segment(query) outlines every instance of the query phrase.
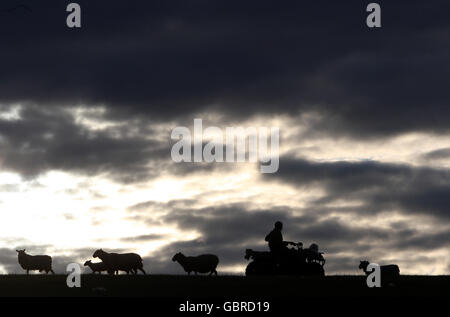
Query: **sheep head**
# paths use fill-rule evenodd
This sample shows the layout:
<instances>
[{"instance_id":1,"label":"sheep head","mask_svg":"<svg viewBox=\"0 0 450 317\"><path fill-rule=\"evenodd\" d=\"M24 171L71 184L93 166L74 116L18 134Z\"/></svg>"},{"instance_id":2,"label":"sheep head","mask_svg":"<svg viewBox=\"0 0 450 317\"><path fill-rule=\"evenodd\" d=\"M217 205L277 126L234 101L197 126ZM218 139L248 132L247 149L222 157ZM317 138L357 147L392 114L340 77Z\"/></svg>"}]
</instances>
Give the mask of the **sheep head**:
<instances>
[{"instance_id":1,"label":"sheep head","mask_svg":"<svg viewBox=\"0 0 450 317\"><path fill-rule=\"evenodd\" d=\"M359 268L360 269L366 270L367 266L369 265L369 261L365 260L364 261L360 261Z\"/></svg>"},{"instance_id":2,"label":"sheep head","mask_svg":"<svg viewBox=\"0 0 450 317\"><path fill-rule=\"evenodd\" d=\"M178 260L184 257L184 255L180 252L177 253L173 256L172 261L180 261Z\"/></svg>"},{"instance_id":3,"label":"sheep head","mask_svg":"<svg viewBox=\"0 0 450 317\"><path fill-rule=\"evenodd\" d=\"M25 249L21 250L20 249L15 251L18 252L19 256L22 255L26 254L25 253Z\"/></svg>"},{"instance_id":4,"label":"sheep head","mask_svg":"<svg viewBox=\"0 0 450 317\"><path fill-rule=\"evenodd\" d=\"M102 256L102 255L106 252L101 249L99 249L95 251L93 255L94 258L97 258Z\"/></svg>"},{"instance_id":5,"label":"sheep head","mask_svg":"<svg viewBox=\"0 0 450 317\"><path fill-rule=\"evenodd\" d=\"M89 260L85 262L84 265L85 266L87 266L91 264L91 260Z\"/></svg>"}]
</instances>

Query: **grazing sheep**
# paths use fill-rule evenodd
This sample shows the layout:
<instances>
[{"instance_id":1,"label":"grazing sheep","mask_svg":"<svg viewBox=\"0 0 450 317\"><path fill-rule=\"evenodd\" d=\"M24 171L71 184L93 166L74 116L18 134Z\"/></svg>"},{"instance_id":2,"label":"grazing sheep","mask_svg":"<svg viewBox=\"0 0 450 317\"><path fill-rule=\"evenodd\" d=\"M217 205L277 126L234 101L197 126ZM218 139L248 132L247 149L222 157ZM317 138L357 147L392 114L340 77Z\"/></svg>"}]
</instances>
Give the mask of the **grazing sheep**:
<instances>
[{"instance_id":1,"label":"grazing sheep","mask_svg":"<svg viewBox=\"0 0 450 317\"><path fill-rule=\"evenodd\" d=\"M177 261L189 275L193 271L197 276L197 273L210 273L209 275L215 274L217 276L216 268L219 262L219 258L215 255L209 254L201 255L194 257L190 257L192 256L187 257L181 253L178 253L173 256L172 261Z\"/></svg>"},{"instance_id":2,"label":"grazing sheep","mask_svg":"<svg viewBox=\"0 0 450 317\"><path fill-rule=\"evenodd\" d=\"M110 271L109 272L106 265L104 262L92 263L92 261L91 260L84 262L84 266L89 266L92 271L92 272L94 275L97 271L100 275L102 271L106 271L110 274L114 274L114 272L112 271Z\"/></svg>"},{"instance_id":3,"label":"grazing sheep","mask_svg":"<svg viewBox=\"0 0 450 317\"><path fill-rule=\"evenodd\" d=\"M47 255L39 255L33 256L25 253L25 249L21 250L16 250L18 253L18 261L21 267L29 274L29 270L39 270L39 272L45 271L47 275L49 271L53 273L51 274L55 274L52 268L52 258Z\"/></svg>"},{"instance_id":4,"label":"grazing sheep","mask_svg":"<svg viewBox=\"0 0 450 317\"><path fill-rule=\"evenodd\" d=\"M100 258L105 264L107 268L108 272L115 272L120 270L127 272L127 275L130 271L134 274L137 274L137 270L141 270L145 275L146 273L143 268L142 258L138 254L134 253L119 254L117 253L107 253L101 249L94 251L93 258Z\"/></svg>"},{"instance_id":5,"label":"grazing sheep","mask_svg":"<svg viewBox=\"0 0 450 317\"><path fill-rule=\"evenodd\" d=\"M388 265L384 265L380 266L381 279L382 283L391 281L399 277L400 273L400 269L399 269L398 265L392 264ZM360 261L359 269L362 269L365 274L368 275L372 273L371 271L367 271L367 268L370 263L370 262L366 260L364 261Z\"/></svg>"}]
</instances>

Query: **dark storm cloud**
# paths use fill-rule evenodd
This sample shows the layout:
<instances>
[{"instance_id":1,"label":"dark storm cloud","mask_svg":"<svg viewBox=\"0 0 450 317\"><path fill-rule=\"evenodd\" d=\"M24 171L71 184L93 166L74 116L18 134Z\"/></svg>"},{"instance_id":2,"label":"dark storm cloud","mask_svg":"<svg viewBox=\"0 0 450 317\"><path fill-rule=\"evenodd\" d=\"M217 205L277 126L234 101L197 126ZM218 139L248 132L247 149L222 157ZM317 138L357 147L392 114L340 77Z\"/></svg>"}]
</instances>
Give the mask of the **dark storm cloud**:
<instances>
[{"instance_id":1,"label":"dark storm cloud","mask_svg":"<svg viewBox=\"0 0 450 317\"><path fill-rule=\"evenodd\" d=\"M450 213L448 207L450 203L450 171L446 169L438 169L423 167L415 167L407 165L383 163L369 161L361 162L328 162L322 163L287 157L280 159L280 168L278 172L264 177L283 181L300 186L318 186L326 189L326 196L318 200L314 204L329 203L341 199L362 201L364 205L359 212L377 212L399 210L409 214L414 213L433 216L446 221L450 218Z\"/></svg>"},{"instance_id":2,"label":"dark storm cloud","mask_svg":"<svg viewBox=\"0 0 450 317\"><path fill-rule=\"evenodd\" d=\"M147 115L153 118L180 118L211 107L234 117L241 117L262 113L294 113L305 110L317 111L324 116L317 128L359 137L368 137L408 131L448 131L450 114L448 105L449 93L446 84L449 73L449 56L447 1L428 3L421 1L382 1L382 29L370 31L365 25L367 3L356 1L337 2L265 1L136 1L120 2L79 0L82 10L82 29L70 30L65 25L65 3L25 2L33 11L25 15L3 17L0 23L2 71L0 75L0 102L31 101L42 105L107 104L111 116L123 118ZM3 5L9 8L18 2L10 0Z\"/></svg>"},{"instance_id":3,"label":"dark storm cloud","mask_svg":"<svg viewBox=\"0 0 450 317\"><path fill-rule=\"evenodd\" d=\"M127 135L126 131L120 131L124 128L108 129L101 131L92 131L76 123L74 117L66 112L33 106L25 106L20 111L20 120L0 120L0 145L2 169L16 172L29 179L49 170L62 170L86 175L105 174L114 179L125 183L143 180L159 175L163 161L170 158L169 142L164 142L146 139L152 134ZM131 129L140 127L126 126Z\"/></svg>"},{"instance_id":4,"label":"dark storm cloud","mask_svg":"<svg viewBox=\"0 0 450 317\"><path fill-rule=\"evenodd\" d=\"M436 232L432 232L420 235L414 235L403 240L399 240L396 244L396 247L400 248L407 247L411 249L416 249L422 251L432 250L442 248L446 248L450 247L450 231L446 230L447 231Z\"/></svg>"},{"instance_id":5,"label":"dark storm cloud","mask_svg":"<svg viewBox=\"0 0 450 317\"><path fill-rule=\"evenodd\" d=\"M123 183L133 183L145 181L167 172L173 175L182 176L194 173L209 173L215 170L229 170L234 165L230 164L214 164L187 162L175 164L171 159L171 147L175 141L170 139L170 133L152 128L154 122L146 120L135 120L125 123L121 121L114 121L115 126L99 130L93 130L79 123L75 114L64 109L40 106L27 104L20 107L17 111L18 119L0 118L0 148L1 154L0 161L2 169L19 173L26 179L31 179L50 170L58 170L92 176L101 174L115 181ZM83 114L83 119L90 118L95 129L95 123L104 123L104 116L94 114ZM17 186L5 184L0 186L0 191L9 191L18 190ZM10 112L13 107L0 107L0 110ZM69 190L68 194L76 194L80 188ZM100 198L97 193L92 192L93 196Z\"/></svg>"}]
</instances>

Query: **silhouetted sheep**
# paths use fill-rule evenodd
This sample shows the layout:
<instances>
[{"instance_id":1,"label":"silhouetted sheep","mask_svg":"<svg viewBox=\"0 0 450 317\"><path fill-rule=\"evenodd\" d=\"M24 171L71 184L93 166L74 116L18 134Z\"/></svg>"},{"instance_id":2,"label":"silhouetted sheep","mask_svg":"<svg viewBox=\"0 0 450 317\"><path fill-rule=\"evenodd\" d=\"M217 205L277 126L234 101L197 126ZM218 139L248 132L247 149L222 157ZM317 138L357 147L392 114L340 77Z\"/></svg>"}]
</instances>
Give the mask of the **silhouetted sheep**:
<instances>
[{"instance_id":1,"label":"silhouetted sheep","mask_svg":"<svg viewBox=\"0 0 450 317\"><path fill-rule=\"evenodd\" d=\"M95 272L99 272L100 275L102 271L108 271L106 264L104 262L92 263L91 260L84 262L84 266L88 266L92 271L93 274L95 274ZM110 274L111 274L115 273L112 271L107 272Z\"/></svg>"},{"instance_id":2,"label":"silhouetted sheep","mask_svg":"<svg viewBox=\"0 0 450 317\"><path fill-rule=\"evenodd\" d=\"M54 272L52 269L52 258L47 255L39 255L33 256L25 253L25 249L21 250L16 250L18 253L18 261L21 267L29 274L29 270L39 270L39 272L45 271L46 273L51 272L54 274Z\"/></svg>"},{"instance_id":3,"label":"silhouetted sheep","mask_svg":"<svg viewBox=\"0 0 450 317\"><path fill-rule=\"evenodd\" d=\"M380 266L381 280L382 282L387 280L391 280L397 278L400 274L400 270L397 264L391 264L389 265L384 265ZM373 272L367 270L367 268L370 263L370 262L366 260L364 261L360 261L359 269L362 269L365 274L368 275Z\"/></svg>"},{"instance_id":4,"label":"silhouetted sheep","mask_svg":"<svg viewBox=\"0 0 450 317\"><path fill-rule=\"evenodd\" d=\"M178 262L188 274L189 276L191 272L198 273L210 273L211 276L214 272L217 276L216 268L219 262L219 258L216 255L208 254L196 256L195 257L189 256L187 257L181 253L178 253L173 256L172 260Z\"/></svg>"},{"instance_id":5,"label":"silhouetted sheep","mask_svg":"<svg viewBox=\"0 0 450 317\"><path fill-rule=\"evenodd\" d=\"M134 253L119 254L117 253L107 253L101 249L94 251L93 258L100 258L105 264L109 273L114 272L119 270L127 272L127 275L130 271L134 274L137 274L137 270L141 270L145 275L146 273L143 268L142 258L138 254Z\"/></svg>"}]
</instances>

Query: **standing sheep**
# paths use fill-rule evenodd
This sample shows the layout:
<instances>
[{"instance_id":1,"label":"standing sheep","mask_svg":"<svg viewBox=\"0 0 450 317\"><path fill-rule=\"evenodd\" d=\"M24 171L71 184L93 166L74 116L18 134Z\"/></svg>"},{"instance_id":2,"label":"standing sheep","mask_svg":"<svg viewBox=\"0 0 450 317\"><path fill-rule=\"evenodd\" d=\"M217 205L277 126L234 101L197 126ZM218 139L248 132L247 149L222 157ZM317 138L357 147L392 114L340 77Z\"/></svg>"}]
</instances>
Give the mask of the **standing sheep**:
<instances>
[{"instance_id":1,"label":"standing sheep","mask_svg":"<svg viewBox=\"0 0 450 317\"><path fill-rule=\"evenodd\" d=\"M119 254L117 253L110 253L106 252L101 249L94 251L93 258L100 258L105 264L107 268L108 272L112 272L120 270L127 272L128 275L130 270L133 274L137 274L137 270L143 271L144 276L146 273L143 268L142 258L138 254L134 253Z\"/></svg>"},{"instance_id":2,"label":"standing sheep","mask_svg":"<svg viewBox=\"0 0 450 317\"><path fill-rule=\"evenodd\" d=\"M397 264L391 264L389 265L384 265L380 266L380 268L381 280L383 284L396 280L399 276L400 274L400 270ZM359 269L362 269L365 274L368 275L372 273L371 271L367 271L367 268L370 263L370 262L366 260L364 261L360 261Z\"/></svg>"},{"instance_id":3,"label":"standing sheep","mask_svg":"<svg viewBox=\"0 0 450 317\"><path fill-rule=\"evenodd\" d=\"M210 273L209 275L215 274L217 276L216 268L219 262L219 258L216 255L208 254L196 256L195 257L189 256L187 257L181 253L178 253L173 256L172 261L177 261L189 275L193 271L197 276L197 273Z\"/></svg>"},{"instance_id":4,"label":"standing sheep","mask_svg":"<svg viewBox=\"0 0 450 317\"><path fill-rule=\"evenodd\" d=\"M53 273L51 274L55 274L52 268L52 258L47 255L39 255L33 256L25 253L25 249L22 250L16 250L18 253L18 261L21 267L26 271L28 276L30 270L39 270L39 272L45 271L47 275L49 271Z\"/></svg>"}]
</instances>

